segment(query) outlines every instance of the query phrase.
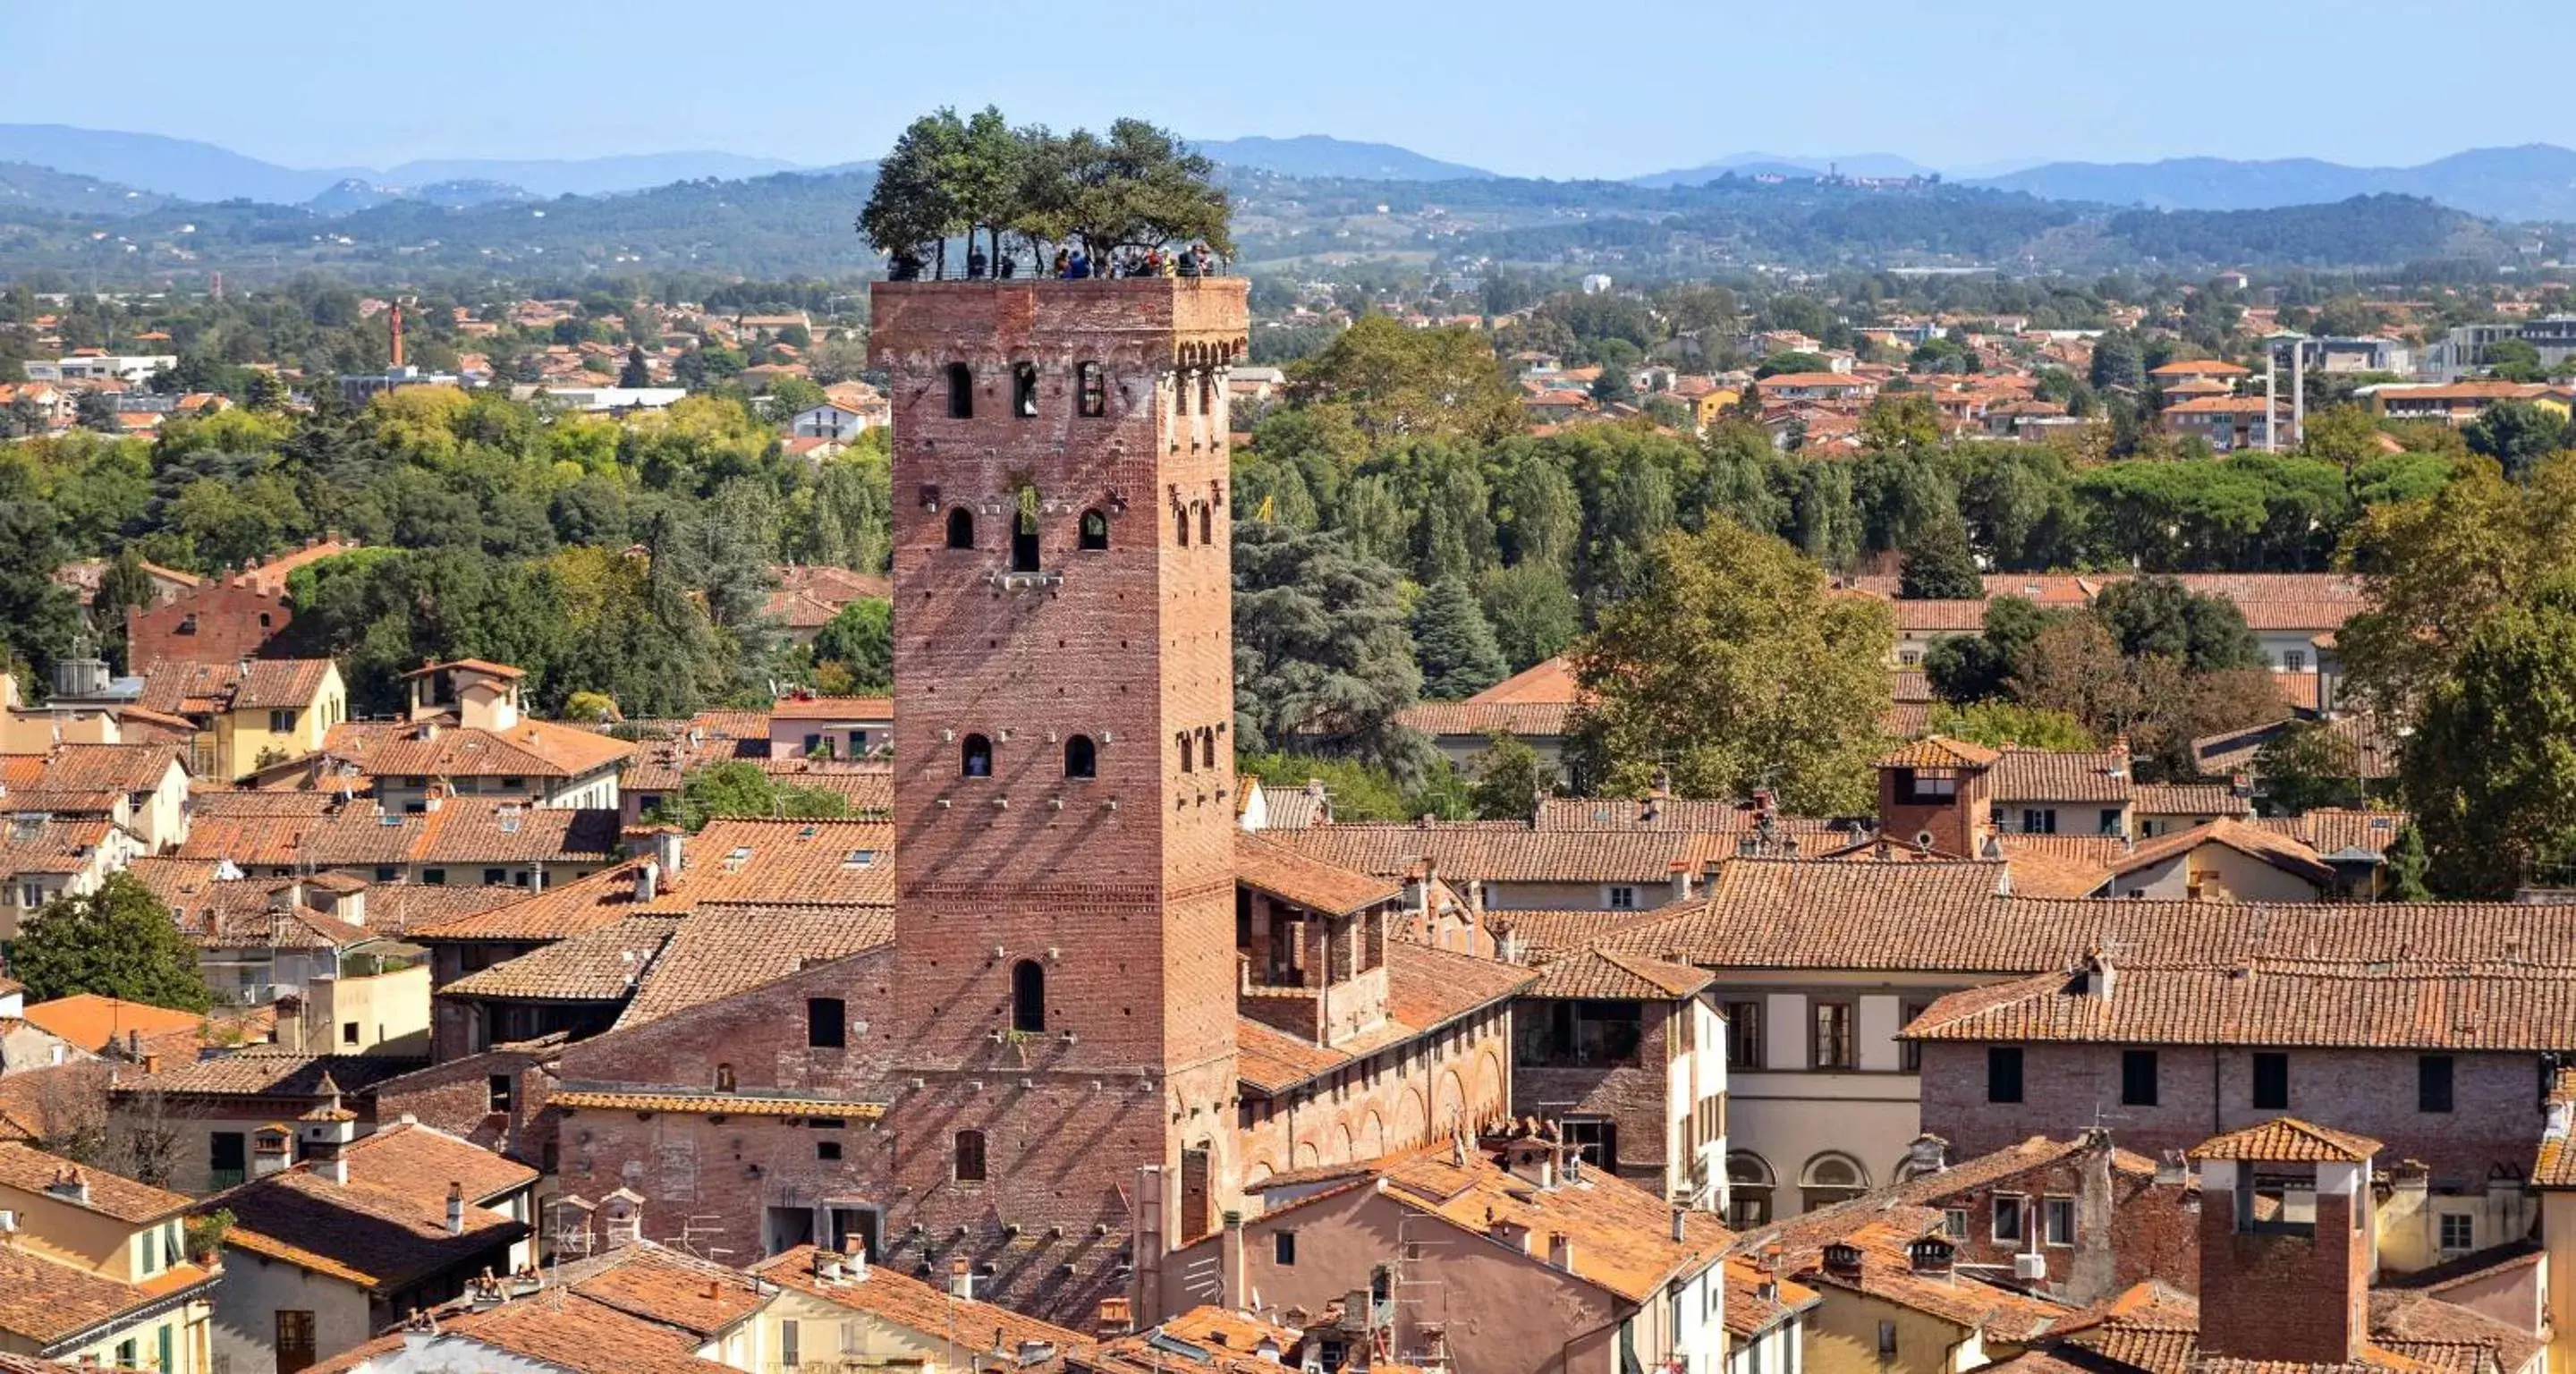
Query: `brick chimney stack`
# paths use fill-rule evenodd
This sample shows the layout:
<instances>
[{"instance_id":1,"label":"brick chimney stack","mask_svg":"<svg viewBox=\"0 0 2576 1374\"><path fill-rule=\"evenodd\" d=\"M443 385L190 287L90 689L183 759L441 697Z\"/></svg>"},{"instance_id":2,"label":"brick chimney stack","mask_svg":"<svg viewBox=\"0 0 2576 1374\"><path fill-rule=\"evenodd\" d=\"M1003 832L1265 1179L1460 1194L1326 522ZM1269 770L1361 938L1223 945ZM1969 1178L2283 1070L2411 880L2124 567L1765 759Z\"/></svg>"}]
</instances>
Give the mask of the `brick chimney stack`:
<instances>
[{"instance_id":1,"label":"brick chimney stack","mask_svg":"<svg viewBox=\"0 0 2576 1374\"><path fill-rule=\"evenodd\" d=\"M2200 1348L2207 1355L2255 1361L2341 1366L2359 1360L2368 1342L2368 1284L2376 1265L2371 1164L2380 1142L2282 1117L2205 1141L2187 1153L2200 1175Z\"/></svg>"}]
</instances>

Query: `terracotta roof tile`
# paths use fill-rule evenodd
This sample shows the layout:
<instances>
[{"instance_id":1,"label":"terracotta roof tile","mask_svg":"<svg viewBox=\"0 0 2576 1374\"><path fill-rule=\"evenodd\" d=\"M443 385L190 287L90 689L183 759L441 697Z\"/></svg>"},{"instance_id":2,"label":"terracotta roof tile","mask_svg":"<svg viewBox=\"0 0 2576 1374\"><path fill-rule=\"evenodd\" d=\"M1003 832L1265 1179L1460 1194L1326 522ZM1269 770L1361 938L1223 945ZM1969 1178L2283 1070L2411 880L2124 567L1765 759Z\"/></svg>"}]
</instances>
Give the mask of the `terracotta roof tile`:
<instances>
[{"instance_id":1,"label":"terracotta roof tile","mask_svg":"<svg viewBox=\"0 0 2576 1374\"><path fill-rule=\"evenodd\" d=\"M647 910L681 910L708 902L890 906L894 896L893 825L882 821L718 819L687 841L682 870Z\"/></svg>"},{"instance_id":2,"label":"terracotta roof tile","mask_svg":"<svg viewBox=\"0 0 2576 1374\"><path fill-rule=\"evenodd\" d=\"M1989 775L1989 788L1996 805L2046 801L2067 802L2125 802L2131 798L2133 789L2127 756L2119 751L2058 751L2007 746L2001 752Z\"/></svg>"},{"instance_id":3,"label":"terracotta roof tile","mask_svg":"<svg viewBox=\"0 0 2576 1374\"><path fill-rule=\"evenodd\" d=\"M442 997L476 997L524 1001L622 1002L631 997L650 965L678 929L684 917L675 913L631 916L566 938L459 978L439 989Z\"/></svg>"},{"instance_id":4,"label":"terracotta roof tile","mask_svg":"<svg viewBox=\"0 0 2576 1374\"><path fill-rule=\"evenodd\" d=\"M1318 912L1341 917L1398 898L1403 892L1402 885L1314 859L1288 846L1238 831L1234 839L1234 865L1237 881L1282 900Z\"/></svg>"},{"instance_id":5,"label":"terracotta roof tile","mask_svg":"<svg viewBox=\"0 0 2576 1374\"><path fill-rule=\"evenodd\" d=\"M2414 961L2362 964L2257 961L2238 967L2164 967L2116 964L2106 999L2081 975L2051 972L1955 994L1937 1000L1903 1032L1910 1040L2115 1043L2137 1045L2255 1045L2475 1051L2540 1050L2576 1040L2576 995L2565 970L2519 966L2455 966Z\"/></svg>"},{"instance_id":6,"label":"terracotta roof tile","mask_svg":"<svg viewBox=\"0 0 2576 1374\"><path fill-rule=\"evenodd\" d=\"M2229 817L2145 841L2112 868L2115 874L2127 874L2165 863L2207 845L2219 845L2288 872L2324 889L2330 887L2337 875L2306 843Z\"/></svg>"},{"instance_id":7,"label":"terracotta roof tile","mask_svg":"<svg viewBox=\"0 0 2576 1374\"><path fill-rule=\"evenodd\" d=\"M1880 768L1939 768L1972 769L1992 768L1999 758L1998 750L1970 741L1934 735L1910 742L1879 757L1874 764Z\"/></svg>"},{"instance_id":8,"label":"terracotta roof tile","mask_svg":"<svg viewBox=\"0 0 2576 1374\"><path fill-rule=\"evenodd\" d=\"M68 1265L39 1257L27 1249L0 1247L0 1335L13 1335L42 1348L108 1323L126 1313L184 1293L209 1288L220 1275L184 1262L139 1285L120 1282Z\"/></svg>"},{"instance_id":9,"label":"terracotta roof tile","mask_svg":"<svg viewBox=\"0 0 2576 1374\"><path fill-rule=\"evenodd\" d=\"M1567 734L1576 707L1565 703L1490 702L1465 700L1420 702L1397 713L1399 723L1435 736L1484 736L1498 731L1523 736L1557 736Z\"/></svg>"},{"instance_id":10,"label":"terracotta roof tile","mask_svg":"<svg viewBox=\"0 0 2576 1374\"><path fill-rule=\"evenodd\" d=\"M1403 878L1427 859L1450 881L1666 883L1677 860L1695 869L1702 846L1687 832L1548 832L1515 825L1334 825L1268 833L1273 840L1315 860L1381 877Z\"/></svg>"},{"instance_id":11,"label":"terracotta roof tile","mask_svg":"<svg viewBox=\"0 0 2576 1374\"><path fill-rule=\"evenodd\" d=\"M2113 866L2125 859L2130 851L2129 842L2119 837L2094 835L2044 835L2004 832L1993 837L1995 851L2003 857L2011 873L2013 891L2026 896L2073 898L2090 896L2111 878Z\"/></svg>"},{"instance_id":12,"label":"terracotta roof tile","mask_svg":"<svg viewBox=\"0 0 2576 1374\"><path fill-rule=\"evenodd\" d=\"M130 1031L149 1038L197 1030L205 1020L201 1014L168 1009L91 993L82 993L28 1005L23 1012L27 1022L84 1050L97 1053L111 1043L122 1043Z\"/></svg>"},{"instance_id":13,"label":"terracotta roof tile","mask_svg":"<svg viewBox=\"0 0 2576 1374\"><path fill-rule=\"evenodd\" d=\"M315 1098L321 1095L323 1078L327 1077L345 1093L363 1097L378 1081L421 1068L420 1060L364 1055L313 1055L257 1046L240 1052L164 1069L158 1074L140 1075L130 1071L120 1074L117 1091L148 1090L171 1096Z\"/></svg>"},{"instance_id":14,"label":"terracotta roof tile","mask_svg":"<svg viewBox=\"0 0 2576 1374\"><path fill-rule=\"evenodd\" d=\"M1090 1346L1089 1337L989 1303L954 1297L942 1288L879 1265L870 1265L855 1278L845 1269L841 1278L831 1280L815 1272L817 1250L802 1244L753 1267L752 1272L766 1280L848 1310L865 1313L935 1341L956 1341L1017 1362L1021 1347L1032 1344L1051 1345L1059 1353Z\"/></svg>"},{"instance_id":15,"label":"terracotta roof tile","mask_svg":"<svg viewBox=\"0 0 2576 1374\"><path fill-rule=\"evenodd\" d=\"M1670 1000L1688 997L1715 981L1715 975L1694 966L1593 949L1572 951L1544 965L1537 981L1520 993L1523 997L1589 1000Z\"/></svg>"},{"instance_id":16,"label":"terracotta roof tile","mask_svg":"<svg viewBox=\"0 0 2576 1374\"><path fill-rule=\"evenodd\" d=\"M1470 697L1468 701L1485 704L1545 704L1570 706L1579 704L1584 698L1568 659L1561 655L1546 660Z\"/></svg>"},{"instance_id":17,"label":"terracotta roof tile","mask_svg":"<svg viewBox=\"0 0 2576 1374\"><path fill-rule=\"evenodd\" d=\"M536 1181L536 1171L440 1131L413 1124L396 1124L361 1138L345 1149L347 1183L333 1183L307 1163L250 1181L207 1202L238 1218L229 1244L388 1292L396 1291L453 1266L474 1260L530 1233L526 1224L478 1204ZM465 1198L463 1233L451 1235L447 1225L447 1191L451 1182L461 1185Z\"/></svg>"},{"instance_id":18,"label":"terracotta roof tile","mask_svg":"<svg viewBox=\"0 0 2576 1374\"><path fill-rule=\"evenodd\" d=\"M2250 802L2228 784L2161 784L2136 784L2132 794L2133 809L2139 816L2170 816L2251 817L2253 809Z\"/></svg>"},{"instance_id":19,"label":"terracotta roof tile","mask_svg":"<svg viewBox=\"0 0 2576 1374\"><path fill-rule=\"evenodd\" d=\"M708 904L688 913L653 962L618 1025L630 1026L787 977L807 967L889 944L894 936L891 907L739 906Z\"/></svg>"},{"instance_id":20,"label":"terracotta roof tile","mask_svg":"<svg viewBox=\"0 0 2576 1374\"><path fill-rule=\"evenodd\" d=\"M57 1199L127 1224L144 1225L186 1211L191 1202L187 1197L54 1155L21 1143L0 1141L0 1186L30 1193L45 1193L58 1172L76 1167L87 1187L86 1200L74 1201L57 1195Z\"/></svg>"}]
</instances>

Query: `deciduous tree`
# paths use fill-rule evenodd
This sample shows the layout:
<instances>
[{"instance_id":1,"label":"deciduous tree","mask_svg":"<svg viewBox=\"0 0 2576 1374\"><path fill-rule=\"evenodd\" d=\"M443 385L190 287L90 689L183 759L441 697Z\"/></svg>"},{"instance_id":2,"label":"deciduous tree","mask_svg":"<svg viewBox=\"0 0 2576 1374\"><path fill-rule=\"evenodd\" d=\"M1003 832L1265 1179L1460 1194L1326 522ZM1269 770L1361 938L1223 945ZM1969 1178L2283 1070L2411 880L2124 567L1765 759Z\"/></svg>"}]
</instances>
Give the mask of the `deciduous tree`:
<instances>
[{"instance_id":1,"label":"deciduous tree","mask_svg":"<svg viewBox=\"0 0 2576 1374\"><path fill-rule=\"evenodd\" d=\"M1882 744L1878 722L1890 703L1886 659L1893 641L1893 616L1880 601L1829 595L1822 570L1773 537L1721 522L1695 534L1668 533L1652 546L1632 595L1604 609L1597 630L1572 653L1578 680L1597 702L1579 712L1577 739L1606 791L1639 790L1660 767L1686 796L1742 797L1758 786L1776 787L1783 806L1806 815L1862 811L1875 793L1871 762Z\"/></svg>"},{"instance_id":2,"label":"deciduous tree","mask_svg":"<svg viewBox=\"0 0 2576 1374\"><path fill-rule=\"evenodd\" d=\"M92 893L58 898L39 909L26 924L12 952L12 974L25 985L31 1002L88 993L184 1011L204 1012L212 998L199 971L196 949L182 936L168 907L130 873L115 873Z\"/></svg>"}]
</instances>

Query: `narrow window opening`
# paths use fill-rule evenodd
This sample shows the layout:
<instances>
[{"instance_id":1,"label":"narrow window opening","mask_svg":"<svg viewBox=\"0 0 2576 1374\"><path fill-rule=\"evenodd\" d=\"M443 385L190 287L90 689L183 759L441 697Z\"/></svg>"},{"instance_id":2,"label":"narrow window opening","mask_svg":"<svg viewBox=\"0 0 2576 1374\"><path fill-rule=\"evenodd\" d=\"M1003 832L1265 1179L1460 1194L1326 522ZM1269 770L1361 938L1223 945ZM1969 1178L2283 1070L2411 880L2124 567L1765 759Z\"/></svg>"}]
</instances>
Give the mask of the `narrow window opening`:
<instances>
[{"instance_id":1,"label":"narrow window opening","mask_svg":"<svg viewBox=\"0 0 2576 1374\"><path fill-rule=\"evenodd\" d=\"M1090 737L1085 735L1073 735L1066 741L1064 767L1065 775L1070 778L1096 778L1096 745Z\"/></svg>"},{"instance_id":2,"label":"narrow window opening","mask_svg":"<svg viewBox=\"0 0 2576 1374\"><path fill-rule=\"evenodd\" d=\"M969 1129L957 1132L955 1139L955 1182L984 1182L987 1176L985 1135L982 1131Z\"/></svg>"},{"instance_id":3,"label":"narrow window opening","mask_svg":"<svg viewBox=\"0 0 2576 1374\"><path fill-rule=\"evenodd\" d=\"M968 508L961 506L951 510L947 520L946 544L949 549L971 549L975 547L974 516Z\"/></svg>"},{"instance_id":4,"label":"narrow window opening","mask_svg":"<svg viewBox=\"0 0 2576 1374\"><path fill-rule=\"evenodd\" d=\"M960 362L946 365L947 403L947 417L954 419L967 419L973 416L973 372L967 364Z\"/></svg>"},{"instance_id":5,"label":"narrow window opening","mask_svg":"<svg viewBox=\"0 0 2576 1374\"><path fill-rule=\"evenodd\" d=\"M989 778L992 774L993 757L990 739L980 734L970 734L965 737L961 746L961 775L971 778Z\"/></svg>"},{"instance_id":6,"label":"narrow window opening","mask_svg":"<svg viewBox=\"0 0 2576 1374\"><path fill-rule=\"evenodd\" d=\"M1176 544L1186 548L1190 542L1189 511L1185 505L1175 505L1174 512Z\"/></svg>"},{"instance_id":7,"label":"narrow window opening","mask_svg":"<svg viewBox=\"0 0 2576 1374\"><path fill-rule=\"evenodd\" d=\"M1014 965L1012 973L1012 1029L1016 1032L1031 1034L1042 1033L1045 1028L1044 986L1045 978L1043 966L1035 959L1022 959Z\"/></svg>"},{"instance_id":8,"label":"narrow window opening","mask_svg":"<svg viewBox=\"0 0 2576 1374\"><path fill-rule=\"evenodd\" d=\"M1184 773L1192 772L1194 768L1194 754L1191 738L1187 731L1176 734L1180 771Z\"/></svg>"},{"instance_id":9,"label":"narrow window opening","mask_svg":"<svg viewBox=\"0 0 2576 1374\"><path fill-rule=\"evenodd\" d=\"M1213 515L1214 503L1197 503L1198 521L1198 535L1200 544L1212 544Z\"/></svg>"},{"instance_id":10,"label":"narrow window opening","mask_svg":"<svg viewBox=\"0 0 2576 1374\"><path fill-rule=\"evenodd\" d=\"M1040 558L1038 524L1035 514L1024 510L1015 519L1012 543L1012 571L1022 573L1039 572Z\"/></svg>"},{"instance_id":11,"label":"narrow window opening","mask_svg":"<svg viewBox=\"0 0 2576 1374\"><path fill-rule=\"evenodd\" d=\"M1038 373L1034 363L1023 361L1013 364L1013 413L1020 418L1034 418L1038 413Z\"/></svg>"},{"instance_id":12,"label":"narrow window opening","mask_svg":"<svg viewBox=\"0 0 2576 1374\"><path fill-rule=\"evenodd\" d=\"M1106 415L1105 373L1100 363L1093 361L1085 361L1077 364L1076 370L1079 414L1086 418L1100 418Z\"/></svg>"},{"instance_id":13,"label":"narrow window opening","mask_svg":"<svg viewBox=\"0 0 2576 1374\"><path fill-rule=\"evenodd\" d=\"M1103 551L1109 547L1109 527L1106 515L1098 510L1088 510L1080 517L1078 548L1083 551Z\"/></svg>"}]
</instances>

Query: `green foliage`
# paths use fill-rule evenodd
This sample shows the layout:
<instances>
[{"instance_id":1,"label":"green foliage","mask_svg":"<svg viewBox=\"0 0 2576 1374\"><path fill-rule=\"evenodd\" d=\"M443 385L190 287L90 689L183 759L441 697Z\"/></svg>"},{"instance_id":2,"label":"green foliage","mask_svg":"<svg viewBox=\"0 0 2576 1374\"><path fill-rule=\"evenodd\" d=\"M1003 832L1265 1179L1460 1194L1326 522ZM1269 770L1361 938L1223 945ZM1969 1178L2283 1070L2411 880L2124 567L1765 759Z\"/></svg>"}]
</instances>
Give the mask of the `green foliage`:
<instances>
[{"instance_id":1,"label":"green foliage","mask_svg":"<svg viewBox=\"0 0 2576 1374\"><path fill-rule=\"evenodd\" d=\"M1902 548L1900 596L1907 599L1976 599L1984 597L1984 580L1968 540L1966 523L1946 506L1921 525Z\"/></svg>"},{"instance_id":2,"label":"green foliage","mask_svg":"<svg viewBox=\"0 0 2576 1374\"><path fill-rule=\"evenodd\" d=\"M37 502L0 501L0 672L24 663L29 670L30 685L40 692L54 659L68 649L79 624L79 602L52 577L61 560L52 509Z\"/></svg>"},{"instance_id":3,"label":"green foliage","mask_svg":"<svg viewBox=\"0 0 2576 1374\"><path fill-rule=\"evenodd\" d=\"M754 762L735 760L687 774L679 791L666 795L645 818L648 823L676 825L694 834L715 818L733 817L807 819L838 819L850 815L847 800L835 792L778 784Z\"/></svg>"},{"instance_id":4,"label":"green foliage","mask_svg":"<svg viewBox=\"0 0 2576 1374\"><path fill-rule=\"evenodd\" d=\"M1943 702L1935 703L1930 714L1930 728L1933 733L1995 747L2010 745L2058 751L2086 751L2099 747L2095 738L2076 718L2063 712L2033 708L2002 700L1980 700L1962 706Z\"/></svg>"},{"instance_id":5,"label":"green foliage","mask_svg":"<svg viewBox=\"0 0 2576 1374\"><path fill-rule=\"evenodd\" d=\"M1776 787L1783 806L1806 815L1865 811L1876 791L1871 763L1882 744L1877 723L1890 704L1886 660L1893 641L1892 617L1883 602L1828 595L1821 570L1769 536L1720 522L1696 534L1669 534L1652 544L1634 594L1603 609L1595 632L1572 655L1579 680L1598 702L1581 713L1576 734L1587 768L1607 792L1642 790L1657 769L1667 769L1682 795L1740 798L1758 787Z\"/></svg>"},{"instance_id":6,"label":"green foliage","mask_svg":"<svg viewBox=\"0 0 2576 1374\"><path fill-rule=\"evenodd\" d=\"M2448 896L2502 898L2538 873L2555 882L2576 854L2576 665L2576 576L2562 572L2491 612L2470 632L2446 675L2431 690L2401 754L2405 796L2432 859L2432 885Z\"/></svg>"},{"instance_id":7,"label":"green foliage","mask_svg":"<svg viewBox=\"0 0 2576 1374\"><path fill-rule=\"evenodd\" d=\"M1434 583L1416 603L1412 616L1415 656L1423 675L1422 693L1430 699L1457 699L1471 696L1501 680L1509 672L1501 650L1474 593L1462 579L1453 578Z\"/></svg>"},{"instance_id":8,"label":"green foliage","mask_svg":"<svg viewBox=\"0 0 2576 1374\"><path fill-rule=\"evenodd\" d=\"M28 919L12 952L12 975L25 985L30 1002L88 993L184 1011L204 1012L212 998L199 972L196 949L182 936L169 909L131 874L115 873L91 894L56 898Z\"/></svg>"},{"instance_id":9,"label":"green foliage","mask_svg":"<svg viewBox=\"0 0 2576 1374\"><path fill-rule=\"evenodd\" d=\"M2056 617L2024 598L2006 595L1989 598L1982 619L1982 633L1975 636L1953 635L1934 639L1925 652L1923 667L1935 695L1944 702L1963 704L2003 697L2020 658Z\"/></svg>"},{"instance_id":10,"label":"green foliage","mask_svg":"<svg viewBox=\"0 0 2576 1374\"><path fill-rule=\"evenodd\" d=\"M1159 128L1138 119L1117 119L1104 139L1082 129L1060 137L1039 126L1012 131L998 110L990 107L964 120L946 107L908 126L880 166L858 227L880 251L902 258L931 250L944 260L946 239L963 233L973 249L978 231L997 252L1004 230L1021 234L1043 255L1043 245L1076 241L1103 266L1114 249L1196 241L1230 253L1228 196L1213 185L1214 163Z\"/></svg>"},{"instance_id":11,"label":"green foliage","mask_svg":"<svg viewBox=\"0 0 2576 1374\"><path fill-rule=\"evenodd\" d=\"M892 688L891 603L867 598L847 604L818 632L812 646L815 662L838 664L849 674L849 689L861 693L885 693Z\"/></svg>"},{"instance_id":12,"label":"green foliage","mask_svg":"<svg viewBox=\"0 0 2576 1374\"><path fill-rule=\"evenodd\" d=\"M1405 822L1429 815L1448 820L1466 819L1469 814L1450 782L1454 777L1445 764L1410 789L1392 774L1356 759L1295 752L1276 751L1237 755L1237 776L1257 779L1266 787L1297 790L1313 780L1323 783L1336 822Z\"/></svg>"},{"instance_id":13,"label":"green foliage","mask_svg":"<svg viewBox=\"0 0 2576 1374\"><path fill-rule=\"evenodd\" d=\"M2385 899L2403 902L2423 902L2433 900L2435 896L2429 881L2431 859L2419 827L2411 822L2402 826L2385 854L2383 888Z\"/></svg>"},{"instance_id":14,"label":"green foliage","mask_svg":"<svg viewBox=\"0 0 2576 1374\"><path fill-rule=\"evenodd\" d=\"M1580 607L1563 574L1556 568L1538 563L1526 562L1486 573L1479 590L1487 622L1509 671L1519 672L1555 656L1571 645L1581 630Z\"/></svg>"},{"instance_id":15,"label":"green foliage","mask_svg":"<svg viewBox=\"0 0 2576 1374\"><path fill-rule=\"evenodd\" d=\"M219 1257L224 1243L237 1221L236 1215L228 1209L219 1207L190 1216L183 1226L187 1253L194 1261L205 1262Z\"/></svg>"},{"instance_id":16,"label":"green foliage","mask_svg":"<svg viewBox=\"0 0 2576 1374\"><path fill-rule=\"evenodd\" d=\"M2259 643L2247 626L2241 611L2224 595L2191 593L2178 579L2160 576L2142 576L2108 584L2096 597L2092 610L2127 656L2161 655L2179 660L2192 672L2263 667Z\"/></svg>"},{"instance_id":17,"label":"green foliage","mask_svg":"<svg viewBox=\"0 0 2576 1374\"><path fill-rule=\"evenodd\" d=\"M1255 521L1238 523L1233 542L1233 566L1237 748L1253 754L1293 746L1302 750L1361 759L1408 781L1422 777L1430 762L1428 742L1394 718L1419 697L1422 683L1392 567L1357 554L1334 534L1300 533Z\"/></svg>"},{"instance_id":18,"label":"green foliage","mask_svg":"<svg viewBox=\"0 0 2576 1374\"><path fill-rule=\"evenodd\" d=\"M1375 442L1398 442L1431 437L1490 442L1518 430L1521 421L1518 398L1506 381L1490 343L1477 332L1461 328L1410 330L1388 316L1372 315L1360 319L1322 351L1290 367L1290 396L1298 405L1333 409Z\"/></svg>"},{"instance_id":19,"label":"green foliage","mask_svg":"<svg viewBox=\"0 0 2576 1374\"><path fill-rule=\"evenodd\" d=\"M1487 746L1470 759L1466 772L1475 779L1469 795L1474 812L1480 818L1498 820L1525 820L1532 815L1539 799L1555 792L1555 778L1534 747L1507 732L1497 731L1489 736Z\"/></svg>"},{"instance_id":20,"label":"green foliage","mask_svg":"<svg viewBox=\"0 0 2576 1374\"><path fill-rule=\"evenodd\" d=\"M2267 815L2296 815L2324 807L2358 808L2364 801L2359 755L2352 742L2323 722L2301 722L2287 727L2262 746L2256 756L2252 770L2260 782Z\"/></svg>"},{"instance_id":21,"label":"green foliage","mask_svg":"<svg viewBox=\"0 0 2576 1374\"><path fill-rule=\"evenodd\" d=\"M2491 406L2461 432L2471 450L2500 462L2508 476L2520 477L2544 457L2576 446L2567 422L2557 410L2526 401L2505 401Z\"/></svg>"}]
</instances>

